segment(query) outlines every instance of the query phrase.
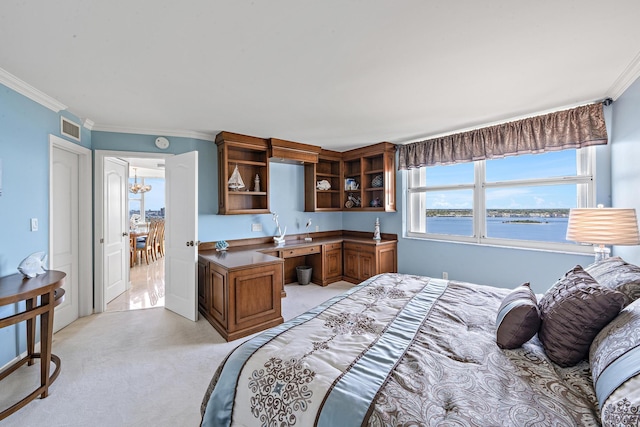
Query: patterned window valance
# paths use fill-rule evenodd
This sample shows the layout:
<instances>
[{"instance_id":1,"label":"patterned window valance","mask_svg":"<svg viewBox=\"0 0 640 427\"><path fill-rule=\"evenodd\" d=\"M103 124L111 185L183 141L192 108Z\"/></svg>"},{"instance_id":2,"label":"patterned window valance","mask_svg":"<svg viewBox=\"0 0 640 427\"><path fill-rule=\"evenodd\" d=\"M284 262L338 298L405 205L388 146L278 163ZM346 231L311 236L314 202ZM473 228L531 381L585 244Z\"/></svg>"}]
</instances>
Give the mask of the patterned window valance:
<instances>
[{"instance_id":1,"label":"patterned window valance","mask_svg":"<svg viewBox=\"0 0 640 427\"><path fill-rule=\"evenodd\" d=\"M607 136L602 104L597 103L566 110L460 133L399 146L399 169L403 170L428 166L449 164L504 157L513 155L537 153L606 144Z\"/></svg>"}]
</instances>

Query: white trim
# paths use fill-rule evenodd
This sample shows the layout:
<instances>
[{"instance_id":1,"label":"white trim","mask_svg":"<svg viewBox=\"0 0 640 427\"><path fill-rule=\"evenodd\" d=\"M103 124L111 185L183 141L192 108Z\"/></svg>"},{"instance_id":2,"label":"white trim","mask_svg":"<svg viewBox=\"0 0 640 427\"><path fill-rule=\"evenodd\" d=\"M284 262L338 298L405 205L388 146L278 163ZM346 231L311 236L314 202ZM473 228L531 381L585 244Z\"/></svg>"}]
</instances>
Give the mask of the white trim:
<instances>
[{"instance_id":1,"label":"white trim","mask_svg":"<svg viewBox=\"0 0 640 427\"><path fill-rule=\"evenodd\" d=\"M148 128L136 128L117 126L101 125L97 125L93 125L92 131L98 131L118 133L125 133L157 136L158 135L178 137L191 138L215 142L215 134L185 130L150 129Z\"/></svg>"},{"instance_id":2,"label":"white trim","mask_svg":"<svg viewBox=\"0 0 640 427\"><path fill-rule=\"evenodd\" d=\"M93 286L92 273L93 269L92 246L92 222L92 198L91 177L92 167L91 163L92 157L91 150L50 133L49 138L49 201L52 198L52 184L53 180L51 162L54 147L71 152L78 155L79 167L78 175L79 179L78 187L79 197L79 211L78 224L81 231L78 237L78 249L79 253L78 278L78 308L80 317L87 316L93 313ZM51 222L52 214L52 203L49 202L49 253L51 259L53 247L53 228Z\"/></svg>"},{"instance_id":3,"label":"white trim","mask_svg":"<svg viewBox=\"0 0 640 427\"><path fill-rule=\"evenodd\" d=\"M23 81L0 67L0 83L30 99L57 113L62 110L67 109L67 106Z\"/></svg>"},{"instance_id":4,"label":"white trim","mask_svg":"<svg viewBox=\"0 0 640 427\"><path fill-rule=\"evenodd\" d=\"M103 280L103 265L102 261L104 258L103 250L104 246L101 241L103 238L103 205L104 196L103 192L104 172L104 159L109 157L124 158L166 158L174 155L167 153L132 152L122 151L94 150L94 155L94 253L95 258L94 281L94 311L98 313L106 311L105 292ZM127 278L126 280L129 284L129 267L126 271Z\"/></svg>"},{"instance_id":5,"label":"white trim","mask_svg":"<svg viewBox=\"0 0 640 427\"><path fill-rule=\"evenodd\" d=\"M640 51L607 91L607 95L616 101L626 90L630 85L640 77Z\"/></svg>"},{"instance_id":6,"label":"white trim","mask_svg":"<svg viewBox=\"0 0 640 427\"><path fill-rule=\"evenodd\" d=\"M83 127L84 127L89 130L93 130L94 126L95 126L95 122L89 119L85 119L83 123Z\"/></svg>"}]
</instances>

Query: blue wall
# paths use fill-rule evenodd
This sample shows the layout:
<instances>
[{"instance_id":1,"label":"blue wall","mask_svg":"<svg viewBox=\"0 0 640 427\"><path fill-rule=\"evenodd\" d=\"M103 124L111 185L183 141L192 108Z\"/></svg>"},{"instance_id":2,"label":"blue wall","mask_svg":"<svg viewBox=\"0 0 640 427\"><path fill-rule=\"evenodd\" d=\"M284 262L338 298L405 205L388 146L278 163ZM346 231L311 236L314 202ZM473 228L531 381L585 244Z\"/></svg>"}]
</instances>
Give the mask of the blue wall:
<instances>
[{"instance_id":1,"label":"blue wall","mask_svg":"<svg viewBox=\"0 0 640 427\"><path fill-rule=\"evenodd\" d=\"M60 116L63 115L77 123L82 123L78 118L65 112L57 113L0 84L0 159L2 159L2 196L0 196L0 277L17 273L17 266L23 258L36 251L49 251L49 134L60 136ZM0 367L26 350L24 323L14 326L0 329ZM15 314L18 308L14 306L0 307L0 318ZM91 147L91 133L83 128L81 138L83 147ZM30 218L39 218L39 231L30 232Z\"/></svg>"},{"instance_id":2,"label":"blue wall","mask_svg":"<svg viewBox=\"0 0 640 427\"><path fill-rule=\"evenodd\" d=\"M633 83L613 105L614 111L613 129L610 137L611 145L611 162L612 180L615 184L612 193L613 206L620 208L634 208L640 213L640 78ZM640 265L640 246L619 246L614 248L613 253L622 257L629 262Z\"/></svg>"}]
</instances>

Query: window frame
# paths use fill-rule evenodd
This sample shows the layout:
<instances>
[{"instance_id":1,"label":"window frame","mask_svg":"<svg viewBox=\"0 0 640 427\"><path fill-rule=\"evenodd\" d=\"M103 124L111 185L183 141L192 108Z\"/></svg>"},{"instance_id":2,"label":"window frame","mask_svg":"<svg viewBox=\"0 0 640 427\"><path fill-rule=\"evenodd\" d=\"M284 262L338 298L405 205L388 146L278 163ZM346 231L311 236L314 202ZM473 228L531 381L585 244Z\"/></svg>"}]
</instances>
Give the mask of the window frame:
<instances>
[{"instance_id":1,"label":"window frame","mask_svg":"<svg viewBox=\"0 0 640 427\"><path fill-rule=\"evenodd\" d=\"M426 167L407 170L405 199L406 221L405 233L407 237L428 240L474 244L503 247L533 249L571 253L589 253L593 252L593 246L584 244L537 241L486 237L486 189L498 188L572 184L577 184L577 207L595 207L595 196L596 154L595 147L588 147L576 150L576 175L547 178L537 178L486 182L486 160L480 160L474 161L474 182L465 184L439 185L435 186L423 185L412 187L412 183L417 182L421 184L425 182ZM422 197L419 206L413 206L411 201L412 195L438 191L461 190L473 190L473 236L426 233L426 214L419 214L426 211L426 200ZM411 231L423 225L424 232ZM479 212L485 212L484 218Z\"/></svg>"}]
</instances>

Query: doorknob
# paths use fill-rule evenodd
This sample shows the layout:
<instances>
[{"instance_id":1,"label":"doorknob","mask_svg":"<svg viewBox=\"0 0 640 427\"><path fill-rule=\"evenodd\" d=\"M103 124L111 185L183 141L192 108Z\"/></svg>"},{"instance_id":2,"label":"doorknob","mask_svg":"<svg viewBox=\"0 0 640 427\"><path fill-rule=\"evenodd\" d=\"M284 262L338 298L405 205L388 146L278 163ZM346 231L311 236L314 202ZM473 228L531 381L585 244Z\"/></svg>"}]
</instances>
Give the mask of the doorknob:
<instances>
[{"instance_id":1,"label":"doorknob","mask_svg":"<svg viewBox=\"0 0 640 427\"><path fill-rule=\"evenodd\" d=\"M126 237L128 234L129 233L123 232L122 235L124 237Z\"/></svg>"},{"instance_id":2,"label":"doorknob","mask_svg":"<svg viewBox=\"0 0 640 427\"><path fill-rule=\"evenodd\" d=\"M186 242L186 246L194 246L194 242L193 240L191 241Z\"/></svg>"}]
</instances>

